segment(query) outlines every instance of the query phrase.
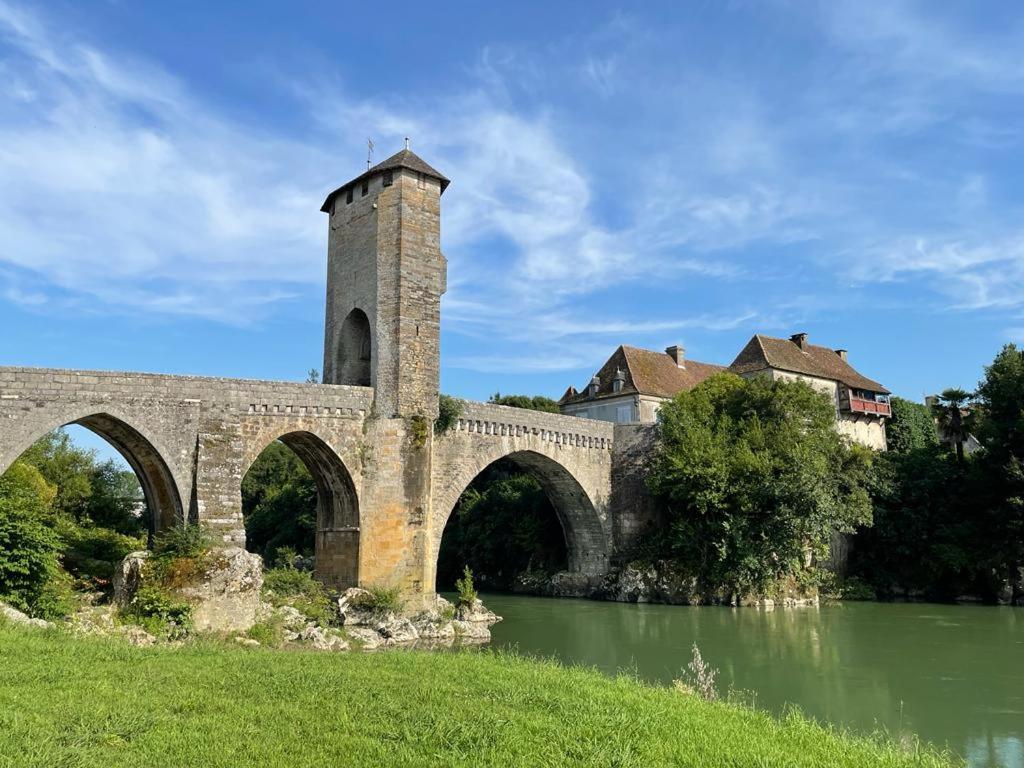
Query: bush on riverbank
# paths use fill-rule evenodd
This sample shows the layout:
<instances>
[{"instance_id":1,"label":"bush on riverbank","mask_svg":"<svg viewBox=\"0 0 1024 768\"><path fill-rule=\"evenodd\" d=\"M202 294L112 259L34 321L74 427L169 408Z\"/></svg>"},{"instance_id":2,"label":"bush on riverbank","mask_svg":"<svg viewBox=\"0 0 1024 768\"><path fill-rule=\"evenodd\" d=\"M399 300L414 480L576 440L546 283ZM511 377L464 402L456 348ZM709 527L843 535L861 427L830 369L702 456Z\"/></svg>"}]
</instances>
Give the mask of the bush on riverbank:
<instances>
[{"instance_id":1,"label":"bush on riverbank","mask_svg":"<svg viewBox=\"0 0 1024 768\"><path fill-rule=\"evenodd\" d=\"M111 766L160 765L230 767L241 765L279 766L336 764L341 758L354 765L578 766L736 766L941 768L952 763L928 751L908 751L890 743L874 743L819 727L794 714L781 720L734 705L715 704L623 677L612 679L593 671L492 653L433 654L424 652L338 655L236 648L212 643L191 643L181 647L134 648L114 640L75 639L54 631L31 631L0 625L0 763L35 768L74 764Z\"/></svg>"}]
</instances>

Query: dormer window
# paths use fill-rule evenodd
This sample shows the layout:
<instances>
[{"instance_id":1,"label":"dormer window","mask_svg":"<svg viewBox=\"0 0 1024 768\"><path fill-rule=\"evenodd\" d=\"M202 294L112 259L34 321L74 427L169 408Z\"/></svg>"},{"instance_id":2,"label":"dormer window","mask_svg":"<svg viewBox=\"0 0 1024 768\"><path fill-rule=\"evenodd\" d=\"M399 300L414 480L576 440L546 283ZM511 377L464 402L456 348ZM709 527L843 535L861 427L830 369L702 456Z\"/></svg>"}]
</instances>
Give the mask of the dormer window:
<instances>
[{"instance_id":1,"label":"dormer window","mask_svg":"<svg viewBox=\"0 0 1024 768\"><path fill-rule=\"evenodd\" d=\"M353 200L353 188L349 187L346 191L346 204L351 204Z\"/></svg>"},{"instance_id":2,"label":"dormer window","mask_svg":"<svg viewBox=\"0 0 1024 768\"><path fill-rule=\"evenodd\" d=\"M387 187L391 186L393 183L393 171L389 170L385 171L383 175L382 186Z\"/></svg>"},{"instance_id":3,"label":"dormer window","mask_svg":"<svg viewBox=\"0 0 1024 768\"><path fill-rule=\"evenodd\" d=\"M365 196L368 194L369 184L368 180L363 180L361 187L361 196Z\"/></svg>"},{"instance_id":4,"label":"dormer window","mask_svg":"<svg viewBox=\"0 0 1024 768\"><path fill-rule=\"evenodd\" d=\"M599 377L595 375L591 380L588 386L588 396L592 398L596 396L598 392L600 385L600 381Z\"/></svg>"}]
</instances>

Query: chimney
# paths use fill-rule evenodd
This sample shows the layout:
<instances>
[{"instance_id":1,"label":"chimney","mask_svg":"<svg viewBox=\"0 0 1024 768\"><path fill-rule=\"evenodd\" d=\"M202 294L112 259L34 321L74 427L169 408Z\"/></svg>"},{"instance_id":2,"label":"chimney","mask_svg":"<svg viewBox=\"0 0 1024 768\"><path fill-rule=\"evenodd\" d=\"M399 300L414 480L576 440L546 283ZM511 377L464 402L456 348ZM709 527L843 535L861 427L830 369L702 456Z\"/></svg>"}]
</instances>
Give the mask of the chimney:
<instances>
[{"instance_id":1,"label":"chimney","mask_svg":"<svg viewBox=\"0 0 1024 768\"><path fill-rule=\"evenodd\" d=\"M808 334L804 332L793 334L790 338L791 341L798 346L801 350L805 349L807 342Z\"/></svg>"},{"instance_id":2,"label":"chimney","mask_svg":"<svg viewBox=\"0 0 1024 768\"><path fill-rule=\"evenodd\" d=\"M847 350L843 349L838 349L834 351L837 352L836 353L842 361L847 362L848 357L847 356Z\"/></svg>"},{"instance_id":3,"label":"chimney","mask_svg":"<svg viewBox=\"0 0 1024 768\"><path fill-rule=\"evenodd\" d=\"M665 349L666 354L672 358L678 368L685 369L685 348L680 345L673 345Z\"/></svg>"}]
</instances>

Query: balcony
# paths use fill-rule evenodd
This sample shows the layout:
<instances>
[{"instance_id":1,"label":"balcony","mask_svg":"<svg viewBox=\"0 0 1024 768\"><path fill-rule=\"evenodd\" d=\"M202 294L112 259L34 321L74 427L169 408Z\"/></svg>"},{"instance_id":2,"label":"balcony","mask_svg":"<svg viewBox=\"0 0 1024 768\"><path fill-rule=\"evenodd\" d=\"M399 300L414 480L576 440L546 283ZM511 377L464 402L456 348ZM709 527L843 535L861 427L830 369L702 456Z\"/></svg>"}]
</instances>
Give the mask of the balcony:
<instances>
[{"instance_id":1,"label":"balcony","mask_svg":"<svg viewBox=\"0 0 1024 768\"><path fill-rule=\"evenodd\" d=\"M889 403L878 401L872 398L859 397L855 395L850 395L847 401L845 410L855 414L875 415L881 417L891 417L891 407Z\"/></svg>"}]
</instances>

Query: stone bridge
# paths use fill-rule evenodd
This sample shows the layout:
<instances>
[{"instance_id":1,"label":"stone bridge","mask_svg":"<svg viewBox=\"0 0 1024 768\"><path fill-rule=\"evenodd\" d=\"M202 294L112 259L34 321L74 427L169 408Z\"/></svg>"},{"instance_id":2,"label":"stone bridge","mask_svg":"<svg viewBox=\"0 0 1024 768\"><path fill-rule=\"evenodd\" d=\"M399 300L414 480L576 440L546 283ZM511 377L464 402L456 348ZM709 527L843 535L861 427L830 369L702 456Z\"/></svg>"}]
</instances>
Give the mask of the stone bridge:
<instances>
[{"instance_id":1,"label":"stone bridge","mask_svg":"<svg viewBox=\"0 0 1024 768\"><path fill-rule=\"evenodd\" d=\"M0 473L48 431L76 423L101 435L117 448L139 477L156 531L184 521L205 525L227 544L245 545L240 483L254 460L277 439L292 448L314 476L318 492L316 563L318 577L332 586L399 586L408 596L429 599L434 590L437 559L444 527L462 492L484 468L504 458L536 476L551 500L565 533L570 570L590 579L600 577L643 522L639 467L646 440L637 427L466 401L453 428L435 436L432 425L438 412L440 299L446 285L446 262L439 249L440 197L448 181L411 152L405 150L331 193L322 209L330 215L324 369L325 385L131 373L0 367Z\"/></svg>"}]
</instances>

